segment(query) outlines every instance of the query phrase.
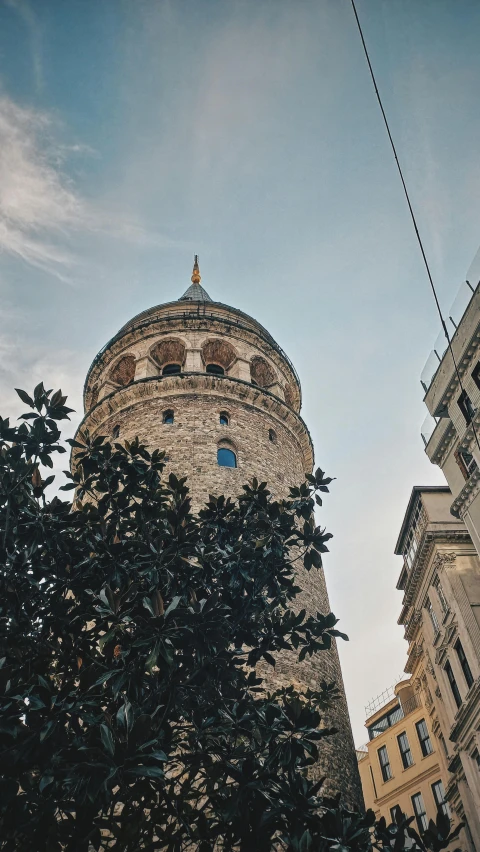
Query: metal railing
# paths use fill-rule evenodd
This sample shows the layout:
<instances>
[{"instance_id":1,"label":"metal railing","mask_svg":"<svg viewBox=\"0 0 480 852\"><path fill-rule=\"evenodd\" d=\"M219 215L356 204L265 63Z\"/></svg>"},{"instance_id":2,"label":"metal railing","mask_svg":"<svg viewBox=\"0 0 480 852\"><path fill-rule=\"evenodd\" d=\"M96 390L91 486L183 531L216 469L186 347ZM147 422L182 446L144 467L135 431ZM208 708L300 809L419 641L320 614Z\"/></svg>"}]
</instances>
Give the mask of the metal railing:
<instances>
[{"instance_id":1,"label":"metal railing","mask_svg":"<svg viewBox=\"0 0 480 852\"><path fill-rule=\"evenodd\" d=\"M393 684L370 701L370 703L365 706L365 711L367 718L375 713L395 697L394 689L398 683L405 679L405 674L403 673L397 677Z\"/></svg>"},{"instance_id":2,"label":"metal railing","mask_svg":"<svg viewBox=\"0 0 480 852\"><path fill-rule=\"evenodd\" d=\"M448 313L449 331L451 340L454 337L458 327L470 303L472 298L479 286L480 282L477 278L479 270L476 258L471 268L476 274L472 279L478 281L474 287L468 279L461 284L453 303ZM420 381L426 395L430 387L448 347L447 341L443 329L437 337L420 376Z\"/></svg>"}]
</instances>

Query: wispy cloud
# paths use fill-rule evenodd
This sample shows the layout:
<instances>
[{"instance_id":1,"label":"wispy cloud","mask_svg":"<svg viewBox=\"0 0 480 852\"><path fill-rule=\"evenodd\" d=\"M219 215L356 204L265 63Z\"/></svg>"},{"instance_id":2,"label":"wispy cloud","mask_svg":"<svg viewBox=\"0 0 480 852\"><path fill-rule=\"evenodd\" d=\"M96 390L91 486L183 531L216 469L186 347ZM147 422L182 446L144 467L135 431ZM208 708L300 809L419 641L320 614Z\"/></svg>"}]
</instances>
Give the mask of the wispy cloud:
<instances>
[{"instance_id":1,"label":"wispy cloud","mask_svg":"<svg viewBox=\"0 0 480 852\"><path fill-rule=\"evenodd\" d=\"M41 25L32 5L26 0L6 0L6 5L16 11L25 25L28 31L31 46L32 62L35 87L38 91L42 90L44 86L43 57L42 36Z\"/></svg>"},{"instance_id":2,"label":"wispy cloud","mask_svg":"<svg viewBox=\"0 0 480 852\"><path fill-rule=\"evenodd\" d=\"M85 220L86 213L83 204L55 163L55 149L51 137L51 122L47 115L35 110L19 106L4 95L0 100L0 250L15 256L36 267L61 276L61 270L71 265L73 260L68 251L55 244L54 237L77 226Z\"/></svg>"},{"instance_id":3,"label":"wispy cloud","mask_svg":"<svg viewBox=\"0 0 480 852\"><path fill-rule=\"evenodd\" d=\"M166 236L150 231L129 216L107 210L83 198L66 171L68 160L72 155L92 156L96 153L86 145L76 142L70 145L57 141L59 124L47 113L17 104L6 96L0 98L0 250L65 282L72 283L81 260L72 248L72 241L75 236L101 234L142 246L153 245L168 247L177 244Z\"/></svg>"}]
</instances>

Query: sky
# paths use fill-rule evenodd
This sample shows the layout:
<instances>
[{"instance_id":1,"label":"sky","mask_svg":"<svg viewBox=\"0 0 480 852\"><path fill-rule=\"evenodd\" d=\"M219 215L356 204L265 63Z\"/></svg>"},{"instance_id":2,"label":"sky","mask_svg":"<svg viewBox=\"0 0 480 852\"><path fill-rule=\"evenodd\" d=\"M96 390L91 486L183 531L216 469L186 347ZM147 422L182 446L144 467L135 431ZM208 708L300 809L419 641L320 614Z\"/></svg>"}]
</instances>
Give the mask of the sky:
<instances>
[{"instance_id":1,"label":"sky","mask_svg":"<svg viewBox=\"0 0 480 852\"><path fill-rule=\"evenodd\" d=\"M128 319L152 305L178 298L189 284L193 253L199 253L202 282L212 298L239 308L264 324L294 362L303 383L303 414L315 444L317 464L335 478L319 519L334 535L325 567L332 608L351 642L341 644L340 653L356 744L366 741L365 704L397 680L405 664L407 647L397 622L402 596L395 588L402 562L393 552L412 486L443 483L442 473L425 456L419 430L425 415L419 376L439 330L439 322L367 70L349 0L68 0L0 0L0 412L4 416L21 413L14 386L30 390L40 380L67 393L75 411L70 430L80 421L82 381L95 354ZM475 0L357 0L357 6L443 308L447 312L480 244L480 113L478 107L480 4Z\"/></svg>"}]
</instances>

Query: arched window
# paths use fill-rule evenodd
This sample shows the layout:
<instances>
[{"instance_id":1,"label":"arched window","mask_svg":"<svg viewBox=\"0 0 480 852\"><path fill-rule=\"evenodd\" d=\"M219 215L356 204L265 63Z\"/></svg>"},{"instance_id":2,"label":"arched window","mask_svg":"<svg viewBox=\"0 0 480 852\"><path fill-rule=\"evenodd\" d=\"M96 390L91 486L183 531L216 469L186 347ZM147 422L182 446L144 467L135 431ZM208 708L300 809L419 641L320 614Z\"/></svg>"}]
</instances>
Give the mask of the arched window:
<instances>
[{"instance_id":1,"label":"arched window","mask_svg":"<svg viewBox=\"0 0 480 852\"><path fill-rule=\"evenodd\" d=\"M277 437L275 432L273 429L269 429L269 441L273 443L276 443L277 441Z\"/></svg>"},{"instance_id":2,"label":"arched window","mask_svg":"<svg viewBox=\"0 0 480 852\"><path fill-rule=\"evenodd\" d=\"M237 468L237 462L235 453L232 450L225 447L220 447L217 451L217 461L219 466L223 466L233 468Z\"/></svg>"},{"instance_id":3,"label":"arched window","mask_svg":"<svg viewBox=\"0 0 480 852\"><path fill-rule=\"evenodd\" d=\"M220 375L224 375L225 371L223 367L217 364L212 363L206 365L206 372L211 374Z\"/></svg>"},{"instance_id":4,"label":"arched window","mask_svg":"<svg viewBox=\"0 0 480 852\"><path fill-rule=\"evenodd\" d=\"M166 424L173 424L174 422L174 414L173 410L169 409L163 412L163 423Z\"/></svg>"},{"instance_id":5,"label":"arched window","mask_svg":"<svg viewBox=\"0 0 480 852\"><path fill-rule=\"evenodd\" d=\"M169 363L164 366L162 370L162 375L170 375L177 374L181 372L181 365L179 364L173 363Z\"/></svg>"},{"instance_id":6,"label":"arched window","mask_svg":"<svg viewBox=\"0 0 480 852\"><path fill-rule=\"evenodd\" d=\"M114 439L118 438L120 434L120 425L116 425L113 429L112 435Z\"/></svg>"},{"instance_id":7,"label":"arched window","mask_svg":"<svg viewBox=\"0 0 480 852\"><path fill-rule=\"evenodd\" d=\"M227 412L221 412L219 418L220 425L227 426L229 425L229 416Z\"/></svg>"}]
</instances>

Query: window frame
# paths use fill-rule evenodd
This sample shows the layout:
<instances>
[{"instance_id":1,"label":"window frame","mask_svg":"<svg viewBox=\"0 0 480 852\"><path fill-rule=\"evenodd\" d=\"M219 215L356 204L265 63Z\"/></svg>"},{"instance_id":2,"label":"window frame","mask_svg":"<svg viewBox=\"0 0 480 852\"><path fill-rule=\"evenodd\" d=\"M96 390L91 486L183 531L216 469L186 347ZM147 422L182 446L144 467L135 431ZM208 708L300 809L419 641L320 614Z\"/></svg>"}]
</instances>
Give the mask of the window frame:
<instances>
[{"instance_id":1,"label":"window frame","mask_svg":"<svg viewBox=\"0 0 480 852\"><path fill-rule=\"evenodd\" d=\"M480 390L480 361L478 361L476 365L472 371L471 376L477 388Z\"/></svg>"},{"instance_id":2,"label":"window frame","mask_svg":"<svg viewBox=\"0 0 480 852\"><path fill-rule=\"evenodd\" d=\"M403 552L404 561L406 564L409 571L411 570L416 554L420 540L419 530L418 527L422 514L423 505L421 499L418 498L414 511L412 514L412 518L408 532L406 536Z\"/></svg>"},{"instance_id":3,"label":"window frame","mask_svg":"<svg viewBox=\"0 0 480 852\"><path fill-rule=\"evenodd\" d=\"M371 741L385 732L390 727L391 727L404 718L404 714L403 709L399 703L395 707L381 717L372 725L367 728L369 736L369 740ZM384 722L385 722L384 726L379 729L375 727Z\"/></svg>"},{"instance_id":4,"label":"window frame","mask_svg":"<svg viewBox=\"0 0 480 852\"><path fill-rule=\"evenodd\" d=\"M450 607L443 588L439 578L437 575L433 584L433 585L437 593L444 616L446 616L450 610Z\"/></svg>"},{"instance_id":5,"label":"window frame","mask_svg":"<svg viewBox=\"0 0 480 852\"><path fill-rule=\"evenodd\" d=\"M457 399L457 404L465 420L466 425L470 424L474 418L476 412L471 400L466 390L464 388Z\"/></svg>"},{"instance_id":6,"label":"window frame","mask_svg":"<svg viewBox=\"0 0 480 852\"><path fill-rule=\"evenodd\" d=\"M391 807L390 808L390 815L392 824L396 824L396 812L399 811L402 817L403 813L399 805L398 804Z\"/></svg>"},{"instance_id":7,"label":"window frame","mask_svg":"<svg viewBox=\"0 0 480 852\"><path fill-rule=\"evenodd\" d=\"M385 783L393 778L393 774L391 769L391 765L389 760L387 746L383 744L377 751L378 759L381 771L383 782ZM382 761L383 754L385 757L385 761Z\"/></svg>"},{"instance_id":8,"label":"window frame","mask_svg":"<svg viewBox=\"0 0 480 852\"><path fill-rule=\"evenodd\" d=\"M237 455L234 449L230 447L226 446L217 447L217 464L219 467L223 467L231 469L238 469L238 462ZM221 463L219 454L223 452L229 453L233 458L235 464L225 464Z\"/></svg>"},{"instance_id":9,"label":"window frame","mask_svg":"<svg viewBox=\"0 0 480 852\"><path fill-rule=\"evenodd\" d=\"M450 660L447 660L444 666L444 672L446 673L447 679L449 683L451 692L458 710L463 702L453 670L451 664Z\"/></svg>"},{"instance_id":10,"label":"window frame","mask_svg":"<svg viewBox=\"0 0 480 852\"><path fill-rule=\"evenodd\" d=\"M468 480L478 466L473 454L464 448L459 448L454 452L454 456L465 480Z\"/></svg>"},{"instance_id":11,"label":"window frame","mask_svg":"<svg viewBox=\"0 0 480 852\"><path fill-rule=\"evenodd\" d=\"M418 828L420 835L426 831L428 827L428 821L427 814L424 803L422 794L423 793L419 792L412 795L411 798L413 809L416 819ZM417 807L417 801L422 806Z\"/></svg>"},{"instance_id":12,"label":"window frame","mask_svg":"<svg viewBox=\"0 0 480 852\"><path fill-rule=\"evenodd\" d=\"M458 638L454 645L454 649L457 655L458 660L467 685L467 688L470 689L474 682L474 678L472 673L466 656L460 638Z\"/></svg>"},{"instance_id":13,"label":"window frame","mask_svg":"<svg viewBox=\"0 0 480 852\"><path fill-rule=\"evenodd\" d=\"M409 768L414 765L414 761L406 731L404 731L397 736L397 741L403 766L405 770ZM404 736L406 744L406 748L403 749L401 739Z\"/></svg>"},{"instance_id":14,"label":"window frame","mask_svg":"<svg viewBox=\"0 0 480 852\"><path fill-rule=\"evenodd\" d=\"M434 750L430 735L427 724L425 719L422 719L415 723L415 727L417 732L417 735L423 757L427 757L434 752ZM426 734L424 736L420 729L423 724Z\"/></svg>"},{"instance_id":15,"label":"window frame","mask_svg":"<svg viewBox=\"0 0 480 852\"><path fill-rule=\"evenodd\" d=\"M221 411L219 414L219 422L221 426L229 426L230 424L230 417L228 413L229 412Z\"/></svg>"},{"instance_id":16,"label":"window frame","mask_svg":"<svg viewBox=\"0 0 480 852\"><path fill-rule=\"evenodd\" d=\"M436 638L440 631L440 624L436 613L431 601L429 597L428 597L425 604L425 608L429 616L434 632L434 637Z\"/></svg>"},{"instance_id":17,"label":"window frame","mask_svg":"<svg viewBox=\"0 0 480 852\"><path fill-rule=\"evenodd\" d=\"M167 409L162 412L162 424L167 425L173 425L175 417L174 410L170 409Z\"/></svg>"},{"instance_id":18,"label":"window frame","mask_svg":"<svg viewBox=\"0 0 480 852\"><path fill-rule=\"evenodd\" d=\"M438 809L441 809L443 814L450 818L451 818L451 813L449 805L445 797L445 791L442 780L440 779L431 784L433 797ZM437 791L438 787L440 795L437 797Z\"/></svg>"}]
</instances>

